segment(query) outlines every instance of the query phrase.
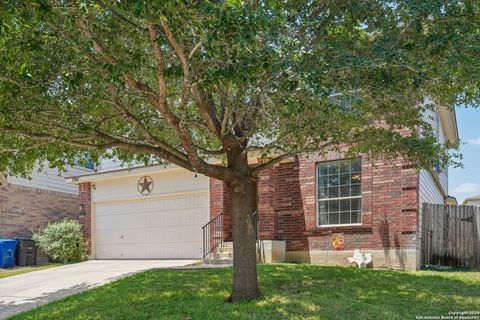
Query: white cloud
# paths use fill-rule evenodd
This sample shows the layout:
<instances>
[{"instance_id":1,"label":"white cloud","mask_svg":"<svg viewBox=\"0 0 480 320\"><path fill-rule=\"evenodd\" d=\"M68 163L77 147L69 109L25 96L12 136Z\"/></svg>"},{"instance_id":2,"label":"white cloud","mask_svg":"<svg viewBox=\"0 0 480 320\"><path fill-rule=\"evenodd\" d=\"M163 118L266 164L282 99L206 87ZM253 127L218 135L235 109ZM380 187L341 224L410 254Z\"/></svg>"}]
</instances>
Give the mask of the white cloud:
<instances>
[{"instance_id":1,"label":"white cloud","mask_svg":"<svg viewBox=\"0 0 480 320\"><path fill-rule=\"evenodd\" d=\"M478 183L474 183L466 182L468 183L464 183L456 187L454 190L455 193L465 194L470 193L475 193L480 192L480 184Z\"/></svg>"},{"instance_id":2,"label":"white cloud","mask_svg":"<svg viewBox=\"0 0 480 320\"><path fill-rule=\"evenodd\" d=\"M480 137L476 138L469 139L468 138L467 143L472 144L480 145Z\"/></svg>"}]
</instances>

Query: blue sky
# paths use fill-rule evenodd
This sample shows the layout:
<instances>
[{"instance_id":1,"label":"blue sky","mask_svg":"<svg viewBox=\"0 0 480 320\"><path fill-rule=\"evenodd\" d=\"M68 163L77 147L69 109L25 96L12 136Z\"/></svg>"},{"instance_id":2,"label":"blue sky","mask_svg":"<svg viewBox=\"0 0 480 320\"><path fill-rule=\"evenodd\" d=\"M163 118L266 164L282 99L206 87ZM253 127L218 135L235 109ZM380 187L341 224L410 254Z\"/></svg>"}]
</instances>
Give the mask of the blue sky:
<instances>
[{"instance_id":1,"label":"blue sky","mask_svg":"<svg viewBox=\"0 0 480 320\"><path fill-rule=\"evenodd\" d=\"M461 152L464 156L462 161L464 168L449 168L449 194L456 197L460 204L465 198L480 194L480 109L468 108L456 108L457 124L460 138L464 144L461 147Z\"/></svg>"}]
</instances>

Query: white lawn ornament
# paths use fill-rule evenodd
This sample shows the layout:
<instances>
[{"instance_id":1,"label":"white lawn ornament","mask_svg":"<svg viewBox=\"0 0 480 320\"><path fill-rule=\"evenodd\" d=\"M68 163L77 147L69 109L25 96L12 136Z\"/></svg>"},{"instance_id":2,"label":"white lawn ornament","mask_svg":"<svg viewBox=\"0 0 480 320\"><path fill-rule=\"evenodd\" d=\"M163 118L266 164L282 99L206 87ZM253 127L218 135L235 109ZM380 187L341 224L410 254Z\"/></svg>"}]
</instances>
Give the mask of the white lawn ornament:
<instances>
[{"instance_id":1,"label":"white lawn ornament","mask_svg":"<svg viewBox=\"0 0 480 320\"><path fill-rule=\"evenodd\" d=\"M371 262L372 262L372 258L371 254L367 253L361 253L359 249L355 249L354 252L353 257L347 259L349 263L356 263L359 268L366 268L367 265Z\"/></svg>"}]
</instances>

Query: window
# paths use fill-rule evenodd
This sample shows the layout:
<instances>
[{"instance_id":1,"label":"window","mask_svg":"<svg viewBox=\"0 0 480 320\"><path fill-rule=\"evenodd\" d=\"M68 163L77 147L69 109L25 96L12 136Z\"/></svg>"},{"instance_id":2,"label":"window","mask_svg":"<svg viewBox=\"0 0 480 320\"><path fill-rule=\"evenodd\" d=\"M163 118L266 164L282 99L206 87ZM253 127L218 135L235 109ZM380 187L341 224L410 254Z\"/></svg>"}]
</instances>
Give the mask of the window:
<instances>
[{"instance_id":1,"label":"window","mask_svg":"<svg viewBox=\"0 0 480 320\"><path fill-rule=\"evenodd\" d=\"M355 159L351 160L346 160L317 164L317 179L318 225L334 225L357 224L361 223L361 159Z\"/></svg>"},{"instance_id":2,"label":"window","mask_svg":"<svg viewBox=\"0 0 480 320\"><path fill-rule=\"evenodd\" d=\"M77 166L93 170L95 170L95 163L91 158L90 154L86 153L85 153L83 157L77 157L74 161L74 165Z\"/></svg>"}]
</instances>

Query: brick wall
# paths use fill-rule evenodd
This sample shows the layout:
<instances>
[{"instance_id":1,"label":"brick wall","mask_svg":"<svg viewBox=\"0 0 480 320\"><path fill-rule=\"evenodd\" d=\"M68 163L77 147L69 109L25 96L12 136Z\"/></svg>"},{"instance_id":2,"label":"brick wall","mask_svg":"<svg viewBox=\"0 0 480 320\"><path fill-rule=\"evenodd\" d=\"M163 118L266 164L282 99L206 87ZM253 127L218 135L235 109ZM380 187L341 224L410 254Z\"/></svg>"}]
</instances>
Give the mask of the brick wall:
<instances>
[{"instance_id":1,"label":"brick wall","mask_svg":"<svg viewBox=\"0 0 480 320\"><path fill-rule=\"evenodd\" d=\"M259 174L257 187L258 193L258 213L259 211L258 236L260 240L269 240L274 239L275 233L275 176L274 172L275 168L269 168L264 170Z\"/></svg>"},{"instance_id":2,"label":"brick wall","mask_svg":"<svg viewBox=\"0 0 480 320\"><path fill-rule=\"evenodd\" d=\"M78 184L78 188L79 192L78 197L78 202L83 205L83 209L85 213L79 217L80 224L82 224L83 229L84 237L87 243L87 250L88 254L91 254L91 238L92 234L91 225L91 182L82 183Z\"/></svg>"},{"instance_id":3,"label":"brick wall","mask_svg":"<svg viewBox=\"0 0 480 320\"><path fill-rule=\"evenodd\" d=\"M231 215L229 203L230 203L228 191L227 186L223 181L211 178L210 179L210 219L212 219L218 215L219 213L223 213L223 237L225 241L232 241Z\"/></svg>"},{"instance_id":4,"label":"brick wall","mask_svg":"<svg viewBox=\"0 0 480 320\"><path fill-rule=\"evenodd\" d=\"M324 161L332 161L344 158L342 152L330 152L326 154L304 155L292 162L280 164L261 173L258 184L259 208L259 235L261 239L286 240L287 251L333 250L332 237L339 236L344 239L343 250L360 249L415 249L416 239L418 204L418 175L413 167L407 165L401 160L391 162L362 159L362 224L354 226L324 227L317 227L316 184L316 163ZM223 183L211 179L211 210L212 215L222 210L228 213L228 204L225 200L226 193ZM226 221L224 229L231 230L230 223Z\"/></svg>"},{"instance_id":5,"label":"brick wall","mask_svg":"<svg viewBox=\"0 0 480 320\"><path fill-rule=\"evenodd\" d=\"M59 221L65 219L78 219L79 207L77 196L69 194L41 189L16 185L7 183L6 179L0 175L0 238L13 238L20 235L30 236L33 231L38 231L39 228L46 225L50 222Z\"/></svg>"},{"instance_id":6,"label":"brick wall","mask_svg":"<svg viewBox=\"0 0 480 320\"><path fill-rule=\"evenodd\" d=\"M287 240L287 251L324 250L333 250L332 237L339 235L344 239L344 249L414 249L416 244L417 209L418 197L418 176L414 168L407 166L400 160L391 162L362 160L362 224L358 226L318 227L317 222L316 193L316 163L323 161L330 161L343 159L342 153L331 152L326 155L312 155L300 157L296 162L285 164L275 167L275 240Z\"/></svg>"}]
</instances>

